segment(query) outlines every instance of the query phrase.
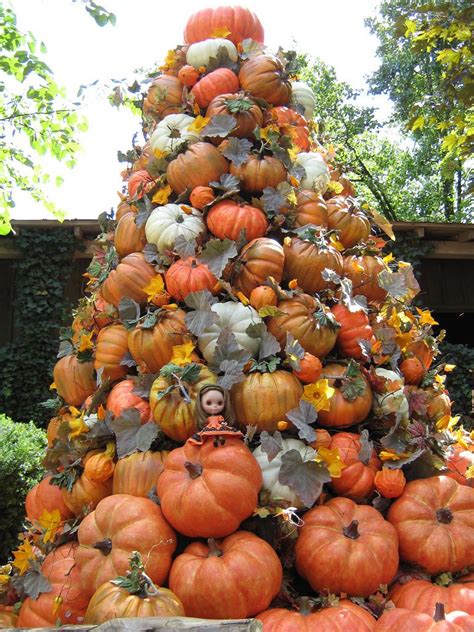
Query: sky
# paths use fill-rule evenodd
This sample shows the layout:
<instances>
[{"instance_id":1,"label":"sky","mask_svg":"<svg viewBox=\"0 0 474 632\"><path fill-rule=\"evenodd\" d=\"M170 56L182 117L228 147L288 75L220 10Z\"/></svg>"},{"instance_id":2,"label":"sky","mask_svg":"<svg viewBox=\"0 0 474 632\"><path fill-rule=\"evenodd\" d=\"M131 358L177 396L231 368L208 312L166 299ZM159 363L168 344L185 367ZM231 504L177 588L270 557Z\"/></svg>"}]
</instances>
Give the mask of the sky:
<instances>
[{"instance_id":1,"label":"sky","mask_svg":"<svg viewBox=\"0 0 474 632\"><path fill-rule=\"evenodd\" d=\"M66 212L66 218L95 218L100 213L116 206L122 183L120 173L124 166L117 161L117 150L126 151L131 148L133 135L140 130L140 120L126 110L113 108L107 101L108 89L96 86L113 85L110 79L124 79L132 77L135 70L161 64L168 50L182 43L182 32L188 17L199 9L223 4L222 0L163 2L159 0L97 0L100 4L117 15L116 26L98 27L79 0L10 0L20 30L31 32L47 46L46 61L54 72L57 83L66 87L69 99L74 100L80 86L99 81L88 93L85 104L79 112L88 119L89 129L79 137L82 148L72 171L53 160L42 160L42 165L53 176L63 176L64 185L47 189L52 200ZM279 0L242 0L240 4L249 8L257 14L265 29L265 44L273 51L280 46L297 49L334 66L339 79L362 91L367 91L367 78L378 66L376 55L377 40L364 25L364 19L377 13L377 0L333 0L329 3L318 0L299 0L295 3ZM15 219L52 218L49 213L24 196L13 213ZM389 105L385 97L367 97L365 102L379 107L381 120L389 114Z\"/></svg>"}]
</instances>

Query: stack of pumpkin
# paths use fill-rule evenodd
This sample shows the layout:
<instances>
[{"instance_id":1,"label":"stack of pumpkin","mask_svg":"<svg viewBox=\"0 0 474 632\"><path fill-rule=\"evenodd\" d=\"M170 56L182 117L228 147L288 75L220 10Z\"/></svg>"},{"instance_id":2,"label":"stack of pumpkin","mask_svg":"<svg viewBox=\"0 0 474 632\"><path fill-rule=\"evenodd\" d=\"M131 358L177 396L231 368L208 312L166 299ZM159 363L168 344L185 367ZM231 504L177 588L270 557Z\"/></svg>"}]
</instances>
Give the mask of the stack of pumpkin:
<instances>
[{"instance_id":1,"label":"stack of pumpkin","mask_svg":"<svg viewBox=\"0 0 474 632\"><path fill-rule=\"evenodd\" d=\"M393 239L390 225L368 205L359 203L351 183L334 167L334 156L320 144L312 121L315 99L308 85L298 80L298 56L291 51L272 54L263 47L263 28L249 9L223 7L197 12L186 24L183 45L170 52L144 97L143 116L147 141L128 172L128 193L123 195L114 221L107 220L87 276L90 295L79 303L70 331L63 333L53 381L59 407L48 428L47 477L27 495L27 526L11 564L3 568L1 621L14 621L13 604L21 601L17 627L103 621L116 616L185 616L217 619L259 616L266 630L473 630L474 600L474 539L473 438L453 416L444 383L449 364L433 361L438 353L430 311L410 306L419 289L409 265L382 254L382 233ZM219 385L243 435L188 442L197 431L196 399L205 384Z\"/></svg>"}]
</instances>

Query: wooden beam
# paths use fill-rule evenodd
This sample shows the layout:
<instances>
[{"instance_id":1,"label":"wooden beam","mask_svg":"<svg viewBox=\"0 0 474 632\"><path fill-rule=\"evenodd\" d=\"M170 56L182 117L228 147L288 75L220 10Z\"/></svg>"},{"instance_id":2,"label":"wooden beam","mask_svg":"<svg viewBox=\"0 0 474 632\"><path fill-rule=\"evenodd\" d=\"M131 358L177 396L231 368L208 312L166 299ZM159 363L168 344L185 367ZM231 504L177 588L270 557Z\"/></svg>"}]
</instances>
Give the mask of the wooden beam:
<instances>
[{"instance_id":1,"label":"wooden beam","mask_svg":"<svg viewBox=\"0 0 474 632\"><path fill-rule=\"evenodd\" d=\"M474 242L444 241L426 241L426 243L432 246L434 250L424 257L431 259L474 259Z\"/></svg>"},{"instance_id":2,"label":"wooden beam","mask_svg":"<svg viewBox=\"0 0 474 632\"><path fill-rule=\"evenodd\" d=\"M461 242L465 242L474 241L474 230L465 229L467 230L460 231L455 237L456 241Z\"/></svg>"}]
</instances>

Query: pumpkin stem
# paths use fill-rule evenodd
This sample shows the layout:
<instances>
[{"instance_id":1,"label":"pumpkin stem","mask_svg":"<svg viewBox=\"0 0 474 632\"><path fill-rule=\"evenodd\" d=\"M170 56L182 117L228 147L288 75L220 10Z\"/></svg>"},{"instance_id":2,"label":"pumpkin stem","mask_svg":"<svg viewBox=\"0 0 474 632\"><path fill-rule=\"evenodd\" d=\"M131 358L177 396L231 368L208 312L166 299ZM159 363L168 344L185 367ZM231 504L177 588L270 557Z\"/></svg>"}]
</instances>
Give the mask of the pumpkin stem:
<instances>
[{"instance_id":1,"label":"pumpkin stem","mask_svg":"<svg viewBox=\"0 0 474 632\"><path fill-rule=\"evenodd\" d=\"M361 536L360 535L358 528L359 523L358 520L353 520L348 526L343 528L343 535L351 539L356 539Z\"/></svg>"},{"instance_id":2,"label":"pumpkin stem","mask_svg":"<svg viewBox=\"0 0 474 632\"><path fill-rule=\"evenodd\" d=\"M300 614L304 616L310 615L312 613L312 609L311 604L309 597L305 596L303 596L299 601L299 614Z\"/></svg>"},{"instance_id":3,"label":"pumpkin stem","mask_svg":"<svg viewBox=\"0 0 474 632\"><path fill-rule=\"evenodd\" d=\"M210 538L207 540L209 548L209 552L208 557L213 556L218 557L222 557L223 553L217 546L216 542L214 538Z\"/></svg>"},{"instance_id":4,"label":"pumpkin stem","mask_svg":"<svg viewBox=\"0 0 474 632\"><path fill-rule=\"evenodd\" d=\"M191 479L195 479L201 476L203 469L201 465L196 463L192 463L188 461L187 460L184 464L185 467L188 472Z\"/></svg>"},{"instance_id":5,"label":"pumpkin stem","mask_svg":"<svg viewBox=\"0 0 474 632\"><path fill-rule=\"evenodd\" d=\"M452 521L454 517L450 509L446 507L445 508L441 508L436 511L436 517L438 521L444 524L448 524Z\"/></svg>"},{"instance_id":6,"label":"pumpkin stem","mask_svg":"<svg viewBox=\"0 0 474 632\"><path fill-rule=\"evenodd\" d=\"M110 538L109 538L104 539L104 540L96 542L93 546L93 548L98 550L105 556L109 555L111 553L112 549L112 542Z\"/></svg>"},{"instance_id":7,"label":"pumpkin stem","mask_svg":"<svg viewBox=\"0 0 474 632\"><path fill-rule=\"evenodd\" d=\"M435 606L435 612L433 618L436 622L445 620L445 607L443 603L437 602Z\"/></svg>"}]
</instances>

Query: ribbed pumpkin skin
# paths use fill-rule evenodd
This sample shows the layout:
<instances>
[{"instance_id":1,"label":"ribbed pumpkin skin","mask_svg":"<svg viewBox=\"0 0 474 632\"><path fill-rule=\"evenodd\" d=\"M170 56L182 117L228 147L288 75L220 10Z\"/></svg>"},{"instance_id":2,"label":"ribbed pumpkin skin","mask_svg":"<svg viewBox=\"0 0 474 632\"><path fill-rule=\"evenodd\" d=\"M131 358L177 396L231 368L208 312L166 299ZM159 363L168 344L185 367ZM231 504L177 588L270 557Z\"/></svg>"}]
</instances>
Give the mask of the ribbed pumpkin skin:
<instances>
[{"instance_id":1,"label":"ribbed pumpkin skin","mask_svg":"<svg viewBox=\"0 0 474 632\"><path fill-rule=\"evenodd\" d=\"M237 123L236 127L230 132L229 136L233 136L239 138L246 138L253 137L253 130L258 126L262 126L263 120L263 113L259 106L251 101L248 97L246 99L252 102L252 106L239 112L232 112L229 108L229 103L232 108L232 102L245 98L243 93L239 93L235 94L227 93L215 97L210 103L206 112L206 117L211 117L217 115L229 115L233 116Z\"/></svg>"},{"instance_id":2,"label":"ribbed pumpkin skin","mask_svg":"<svg viewBox=\"0 0 474 632\"><path fill-rule=\"evenodd\" d=\"M67 520L74 515L65 504L61 490L58 486L50 484L52 476L47 476L30 490L26 496L25 503L26 514L29 520L38 520L45 509L50 512L58 509L62 520Z\"/></svg>"},{"instance_id":3,"label":"ribbed pumpkin skin","mask_svg":"<svg viewBox=\"0 0 474 632\"><path fill-rule=\"evenodd\" d=\"M241 180L241 190L250 193L260 193L267 187L272 187L276 188L280 182L286 181L287 173L283 163L274 157L266 156L263 158L251 154L250 157L242 164L237 166L232 163L230 167L230 173Z\"/></svg>"},{"instance_id":4,"label":"ribbed pumpkin skin","mask_svg":"<svg viewBox=\"0 0 474 632\"><path fill-rule=\"evenodd\" d=\"M222 7L204 9L192 15L187 22L184 31L184 40L186 44L190 44L210 38L216 30L225 27L230 33L225 37L235 44L237 44L243 40L249 38L262 44L264 40L264 33L263 28L257 16L247 8L236 6L220 6Z\"/></svg>"},{"instance_id":5,"label":"ribbed pumpkin skin","mask_svg":"<svg viewBox=\"0 0 474 632\"><path fill-rule=\"evenodd\" d=\"M223 554L219 557L212 555L207 544L196 542L190 544L174 562L170 574L170 587L182 600L187 616L209 618L243 618L254 615L267 607L280 590L282 578L282 568L279 558L269 544L252 533L244 531L238 531L223 540L215 542Z\"/></svg>"},{"instance_id":6,"label":"ribbed pumpkin skin","mask_svg":"<svg viewBox=\"0 0 474 632\"><path fill-rule=\"evenodd\" d=\"M304 190L297 194L297 207L295 213L294 212L295 218L294 223L296 227L301 227L309 224L313 224L324 228L328 226L328 220L327 205L323 197L311 190Z\"/></svg>"},{"instance_id":7,"label":"ribbed pumpkin skin","mask_svg":"<svg viewBox=\"0 0 474 632\"><path fill-rule=\"evenodd\" d=\"M212 144L204 142L199 142L191 145L187 151L180 155L169 163L166 174L168 182L175 192L180 193L184 192L187 188L192 189L199 185L206 186L212 181L219 181L221 175L228 172L229 166L227 161Z\"/></svg>"},{"instance_id":8,"label":"ribbed pumpkin skin","mask_svg":"<svg viewBox=\"0 0 474 632\"><path fill-rule=\"evenodd\" d=\"M161 75L154 80L149 89L143 105L143 111L146 116L159 120L170 114L179 113L183 111L183 86L177 77L169 75Z\"/></svg>"},{"instance_id":9,"label":"ribbed pumpkin skin","mask_svg":"<svg viewBox=\"0 0 474 632\"><path fill-rule=\"evenodd\" d=\"M231 437L216 449L212 441L205 441L202 446L186 443L183 447L173 450L166 459L164 471L158 479L157 492L160 498L163 514L170 524L182 534L192 537L222 537L234 532L242 521L252 513L256 505L259 491L262 484L262 474L259 465L246 445L239 439ZM187 462L202 468L200 474L193 478L185 465Z\"/></svg>"},{"instance_id":10,"label":"ribbed pumpkin skin","mask_svg":"<svg viewBox=\"0 0 474 632\"><path fill-rule=\"evenodd\" d=\"M159 392L166 389L170 385L170 381L164 377L158 377L153 383L150 393L150 404L154 419L166 436L176 441L184 442L198 431L195 412L195 405L199 390L205 385L217 382L217 376L209 370L206 366L202 366L198 380L194 383L186 386L191 403L186 403L178 388L160 399Z\"/></svg>"},{"instance_id":11,"label":"ribbed pumpkin skin","mask_svg":"<svg viewBox=\"0 0 474 632\"><path fill-rule=\"evenodd\" d=\"M397 608L404 608L425 613L431 616L435 612L436 603L444 604L445 612L449 612L457 610L464 611L470 615L474 615L474 577L470 575L471 581L459 582L454 583L446 587L431 583L425 580L415 579L403 584L397 584L390 590L390 598Z\"/></svg>"},{"instance_id":12,"label":"ribbed pumpkin skin","mask_svg":"<svg viewBox=\"0 0 474 632\"><path fill-rule=\"evenodd\" d=\"M149 451L135 453L121 459L116 463L113 480L113 494L126 494L139 497L147 498L149 493L156 484L159 477L164 469L164 463L169 453L168 451L155 452Z\"/></svg>"},{"instance_id":13,"label":"ribbed pumpkin skin","mask_svg":"<svg viewBox=\"0 0 474 632\"><path fill-rule=\"evenodd\" d=\"M285 313L284 315L270 318L267 322L268 329L277 339L283 349L286 343L287 333L291 333L296 338L306 351L319 358L324 358L333 348L336 342L337 330L326 326L321 326L315 318L314 313L319 309L313 297L307 294L302 294L291 299L283 300L278 303L278 309ZM330 310L326 307L325 312Z\"/></svg>"},{"instance_id":14,"label":"ribbed pumpkin skin","mask_svg":"<svg viewBox=\"0 0 474 632\"><path fill-rule=\"evenodd\" d=\"M345 463L347 467L342 470L341 478L333 478L331 483L334 490L338 496L344 496L356 501L361 500L371 494L374 489L374 479L375 473L381 468L381 463L378 458L374 449L367 464L363 463L359 458L361 446L360 435L353 433L341 432L333 436L330 448L332 450L337 449L341 459Z\"/></svg>"},{"instance_id":15,"label":"ribbed pumpkin skin","mask_svg":"<svg viewBox=\"0 0 474 632\"><path fill-rule=\"evenodd\" d=\"M67 404L75 406L79 406L84 402L87 397L95 392L96 388L94 377L94 367L92 362L85 362L81 363L74 355L71 355L60 358L57 362L54 368L53 376L57 391Z\"/></svg>"},{"instance_id":16,"label":"ribbed pumpkin skin","mask_svg":"<svg viewBox=\"0 0 474 632\"><path fill-rule=\"evenodd\" d=\"M128 344L130 352L142 372L157 373L171 359L173 352L173 346L184 344L187 332L187 328L184 322L185 313L179 309L174 311L166 311L152 329L145 329L138 327L132 330L128 335Z\"/></svg>"},{"instance_id":17,"label":"ribbed pumpkin skin","mask_svg":"<svg viewBox=\"0 0 474 632\"><path fill-rule=\"evenodd\" d=\"M353 286L353 295L363 295L371 302L378 302L382 301L386 298L387 292L378 285L377 274L386 269L386 265L380 257L374 256L361 256L351 255L344 258L344 275L348 277L352 282Z\"/></svg>"},{"instance_id":18,"label":"ribbed pumpkin skin","mask_svg":"<svg viewBox=\"0 0 474 632\"><path fill-rule=\"evenodd\" d=\"M468 450L463 450L461 446L456 445L451 447L450 451L445 460L446 465L449 470L445 475L452 478L462 485L466 485L470 487L474 487L474 478L466 478L466 470L474 464L474 453Z\"/></svg>"},{"instance_id":19,"label":"ribbed pumpkin skin","mask_svg":"<svg viewBox=\"0 0 474 632\"><path fill-rule=\"evenodd\" d=\"M233 284L236 291L240 291L247 297L249 297L253 289L265 282L269 276L273 277L277 282L281 281L283 273L284 261L284 252L282 247L277 241L264 237L251 240L242 250L236 265L237 273Z\"/></svg>"},{"instance_id":20,"label":"ribbed pumpkin skin","mask_svg":"<svg viewBox=\"0 0 474 632\"><path fill-rule=\"evenodd\" d=\"M334 284L325 280L322 276L324 270L329 269L341 276L343 268L343 260L341 254L333 247L328 244L326 247L320 247L310 242L294 237L293 236L290 243L284 243L285 264L284 271L284 279L289 280L296 279L299 285L305 293L314 294L328 288L334 287Z\"/></svg>"},{"instance_id":21,"label":"ribbed pumpkin skin","mask_svg":"<svg viewBox=\"0 0 474 632\"><path fill-rule=\"evenodd\" d=\"M340 231L338 236L339 240L346 248L350 248L358 243L367 239L370 233L370 223L366 216L351 205L344 196L340 195L329 199L327 202L328 214L328 225L330 229L334 229Z\"/></svg>"},{"instance_id":22,"label":"ribbed pumpkin skin","mask_svg":"<svg viewBox=\"0 0 474 632\"><path fill-rule=\"evenodd\" d=\"M346 366L335 364L328 364L323 369L321 377L323 378L327 377L330 386L336 389L330 400L330 411L322 410L318 412L318 424L326 427L341 428L351 426L365 420L370 412L372 407L373 398L372 391L365 376L361 373L360 378L365 382L365 390L352 401L346 400L344 397L337 378L342 378L346 370Z\"/></svg>"},{"instance_id":23,"label":"ribbed pumpkin skin","mask_svg":"<svg viewBox=\"0 0 474 632\"><path fill-rule=\"evenodd\" d=\"M106 404L106 408L113 414L115 418L119 417L123 411L129 408L136 408L140 413L140 418L142 425L150 420L151 414L150 407L147 401L132 392L136 385L134 380L129 379L125 379L115 385L111 390L107 398Z\"/></svg>"},{"instance_id":24,"label":"ribbed pumpkin skin","mask_svg":"<svg viewBox=\"0 0 474 632\"><path fill-rule=\"evenodd\" d=\"M406 609L399 608L395 608L384 613L377 622L373 632L463 632L463 628L456 624L445 620L435 622L432 616L427 614Z\"/></svg>"},{"instance_id":25,"label":"ribbed pumpkin skin","mask_svg":"<svg viewBox=\"0 0 474 632\"><path fill-rule=\"evenodd\" d=\"M231 398L236 419L241 426L250 425L256 425L258 432L265 430L271 432L277 430L278 421L284 420L287 412L292 409L298 407L300 398L303 393L303 388L299 380L291 372L280 370L270 373L251 372L240 382L234 385L231 390Z\"/></svg>"},{"instance_id":26,"label":"ribbed pumpkin skin","mask_svg":"<svg viewBox=\"0 0 474 632\"><path fill-rule=\"evenodd\" d=\"M320 632L373 632L375 624L375 620L367 611L348 600L340 600L338 606L325 608L313 613L305 614L280 608L268 609L255 617L264 623L264 632Z\"/></svg>"},{"instance_id":27,"label":"ribbed pumpkin skin","mask_svg":"<svg viewBox=\"0 0 474 632\"><path fill-rule=\"evenodd\" d=\"M258 208L245 204L240 204L230 200L223 200L212 207L207 215L206 222L210 232L220 239L227 239L238 240L241 231L245 229L245 235L247 242L264 236L268 226L268 222L264 213Z\"/></svg>"},{"instance_id":28,"label":"ribbed pumpkin skin","mask_svg":"<svg viewBox=\"0 0 474 632\"><path fill-rule=\"evenodd\" d=\"M375 474L374 481L375 488L384 498L396 498L402 495L406 485L406 480L402 469L391 469L384 467Z\"/></svg>"},{"instance_id":29,"label":"ribbed pumpkin skin","mask_svg":"<svg viewBox=\"0 0 474 632\"><path fill-rule=\"evenodd\" d=\"M146 303L148 297L144 289L156 275L156 271L151 265L146 262L144 255L140 251L126 256L121 261L115 270L111 272L105 281L101 289L102 295L106 301L118 307L121 299L125 297L130 298L139 303Z\"/></svg>"},{"instance_id":30,"label":"ribbed pumpkin skin","mask_svg":"<svg viewBox=\"0 0 474 632\"><path fill-rule=\"evenodd\" d=\"M12 628L16 627L17 619L18 621L18 616L14 613L12 609L5 609L12 607L8 607L0 607L0 629L7 628Z\"/></svg>"},{"instance_id":31,"label":"ribbed pumpkin skin","mask_svg":"<svg viewBox=\"0 0 474 632\"><path fill-rule=\"evenodd\" d=\"M337 497L323 505L312 509L305 514L305 522L300 531L296 546L296 567L299 574L307 580L315 591L338 593L343 592L349 595L368 596L377 590L380 584L389 584L397 573L399 559L397 534L393 526L373 507L356 505L352 500ZM354 521L358 521L357 529L360 535L356 539L346 536L344 530Z\"/></svg>"},{"instance_id":32,"label":"ribbed pumpkin skin","mask_svg":"<svg viewBox=\"0 0 474 632\"><path fill-rule=\"evenodd\" d=\"M135 221L136 213L126 213L118 222L114 236L114 245L120 257L124 257L135 252L142 251L147 242L145 234L145 226L138 227Z\"/></svg>"},{"instance_id":33,"label":"ribbed pumpkin skin","mask_svg":"<svg viewBox=\"0 0 474 632\"><path fill-rule=\"evenodd\" d=\"M142 597L130 594L126 589L115 585L110 582L105 582L96 590L89 603L86 613L84 623L97 625L115 618L160 617L170 617L185 616L184 608L178 598L167 588L158 588L159 594L147 597Z\"/></svg>"},{"instance_id":34,"label":"ribbed pumpkin skin","mask_svg":"<svg viewBox=\"0 0 474 632\"><path fill-rule=\"evenodd\" d=\"M330 309L341 326L338 332L337 339L337 347L343 357L348 357L358 359L362 359L362 350L357 341L364 340L368 341L373 345L376 341L366 313L362 311L352 312L342 304L337 304Z\"/></svg>"},{"instance_id":35,"label":"ribbed pumpkin skin","mask_svg":"<svg viewBox=\"0 0 474 632\"><path fill-rule=\"evenodd\" d=\"M199 106L202 108L207 108L213 99L218 96L227 93L234 93L238 91L240 87L238 78L232 70L225 68L219 68L206 75L193 86L191 92Z\"/></svg>"},{"instance_id":36,"label":"ribbed pumpkin skin","mask_svg":"<svg viewBox=\"0 0 474 632\"><path fill-rule=\"evenodd\" d=\"M455 572L474 564L474 489L461 485L451 478L444 476L436 476L426 479L415 480L408 483L401 497L396 500L390 508L387 517L397 530L400 542L400 555L403 560L420 566L425 569L432 575L444 572ZM445 517L446 510L451 514Z\"/></svg>"},{"instance_id":37,"label":"ribbed pumpkin skin","mask_svg":"<svg viewBox=\"0 0 474 632\"><path fill-rule=\"evenodd\" d=\"M103 500L92 513L88 514L80 524L78 532L79 547L76 558L84 594L91 596L103 583L121 575L125 575L129 565L129 558L133 551L137 551L141 554L147 575L159 585L165 582L171 565L171 557L176 547L176 534L163 517L161 509L150 500L124 494L115 494ZM110 540L111 548L108 554L102 553L98 548L94 548L95 543Z\"/></svg>"},{"instance_id":38,"label":"ribbed pumpkin skin","mask_svg":"<svg viewBox=\"0 0 474 632\"><path fill-rule=\"evenodd\" d=\"M35 600L29 597L23 602L17 622L17 628L43 627L54 628L58 619L63 624L77 624L82 622L88 603L88 599L81 589L78 567L75 566L78 548L76 544L66 544L59 547L46 556L41 568L43 574L53 587L51 592L43 593ZM53 614L55 605L54 600L56 596L61 596L63 600L57 612Z\"/></svg>"},{"instance_id":39,"label":"ribbed pumpkin skin","mask_svg":"<svg viewBox=\"0 0 474 632\"><path fill-rule=\"evenodd\" d=\"M120 364L128 350L128 333L123 325L118 324L109 326L101 330L97 338L97 342L94 366L97 372L103 367L102 378L109 377L112 382L119 380L127 374L127 367Z\"/></svg>"},{"instance_id":40,"label":"ribbed pumpkin skin","mask_svg":"<svg viewBox=\"0 0 474 632\"><path fill-rule=\"evenodd\" d=\"M243 63L239 73L239 79L241 87L255 97L261 98L276 106L284 106L288 104L291 96L291 84L283 77L283 67L280 61L275 57L267 55L260 55Z\"/></svg>"},{"instance_id":41,"label":"ribbed pumpkin skin","mask_svg":"<svg viewBox=\"0 0 474 632\"><path fill-rule=\"evenodd\" d=\"M169 267L165 275L165 281L166 289L173 298L179 301L184 301L185 297L190 293L208 289L213 294L218 287L218 282L216 278L210 271L207 265L200 263L191 257L184 259L179 259Z\"/></svg>"},{"instance_id":42,"label":"ribbed pumpkin skin","mask_svg":"<svg viewBox=\"0 0 474 632\"><path fill-rule=\"evenodd\" d=\"M62 492L64 503L74 515L79 516L87 509L92 511L102 499L112 494L112 479L110 478L101 482L92 481L83 473L79 479L75 482L71 492L63 488Z\"/></svg>"}]
</instances>

